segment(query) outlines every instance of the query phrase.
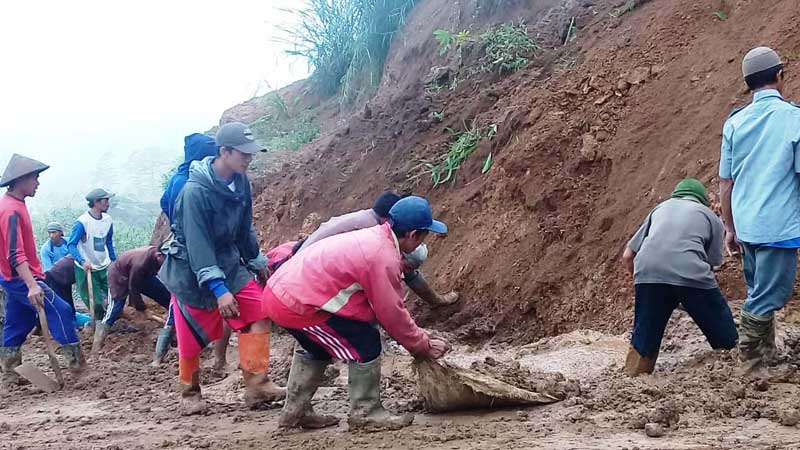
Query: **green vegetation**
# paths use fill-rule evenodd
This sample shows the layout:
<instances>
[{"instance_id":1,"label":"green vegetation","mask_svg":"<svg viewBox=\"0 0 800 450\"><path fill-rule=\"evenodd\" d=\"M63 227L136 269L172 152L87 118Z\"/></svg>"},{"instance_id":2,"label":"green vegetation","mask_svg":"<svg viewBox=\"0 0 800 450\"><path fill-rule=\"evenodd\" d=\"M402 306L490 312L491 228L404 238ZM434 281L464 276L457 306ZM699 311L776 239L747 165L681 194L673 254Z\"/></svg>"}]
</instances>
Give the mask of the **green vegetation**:
<instances>
[{"instance_id":1,"label":"green vegetation","mask_svg":"<svg viewBox=\"0 0 800 450\"><path fill-rule=\"evenodd\" d=\"M289 118L289 110L287 105L284 99L278 91L273 91L267 95L273 108L276 111L279 118Z\"/></svg>"},{"instance_id":2,"label":"green vegetation","mask_svg":"<svg viewBox=\"0 0 800 450\"><path fill-rule=\"evenodd\" d=\"M723 11L716 11L711 14L714 16L719 20L722 21L724 21L728 19L728 15Z\"/></svg>"},{"instance_id":3,"label":"green vegetation","mask_svg":"<svg viewBox=\"0 0 800 450\"><path fill-rule=\"evenodd\" d=\"M311 142L319 135L320 129L310 118L304 116L295 118L289 117L288 112L285 117L269 115L263 117L250 124L250 128L257 142L264 146L269 150L297 150L303 145Z\"/></svg>"},{"instance_id":4,"label":"green vegetation","mask_svg":"<svg viewBox=\"0 0 800 450\"><path fill-rule=\"evenodd\" d=\"M421 166L425 173L430 173L434 188L449 181L455 184L457 172L463 164L475 150L484 138L491 139L497 134L497 124L492 124L485 128L476 127L474 121L470 124L464 123L464 131L458 132L448 128L449 133L454 140L449 146L448 151L433 161L422 161ZM489 158L483 165L482 173L486 173L491 166L491 154Z\"/></svg>"},{"instance_id":5,"label":"green vegetation","mask_svg":"<svg viewBox=\"0 0 800 450\"><path fill-rule=\"evenodd\" d=\"M452 50L460 52L469 43L475 44L481 48L483 52L476 66L467 68L467 78L472 75L496 71L500 73L508 73L515 72L527 66L535 52L539 50L538 46L529 36L527 26L523 20L516 23L511 22L500 24L489 29L476 39L472 38L469 31L464 31L454 34L446 30L435 30L434 36L440 46L440 56ZM450 86L451 90L458 81L456 76ZM433 86L437 90L444 86Z\"/></svg>"},{"instance_id":6,"label":"green vegetation","mask_svg":"<svg viewBox=\"0 0 800 450\"><path fill-rule=\"evenodd\" d=\"M470 32L466 30L464 30L456 34L454 34L447 30L440 29L434 31L434 36L439 44L440 48L440 56L444 56L447 52L453 48L459 49L466 43L471 41Z\"/></svg>"},{"instance_id":7,"label":"green vegetation","mask_svg":"<svg viewBox=\"0 0 800 450\"><path fill-rule=\"evenodd\" d=\"M120 255L127 250L148 245L150 240L155 222L155 216L144 222L134 225L115 219L113 237L116 254ZM49 237L46 227L49 222L60 222L64 228L65 239L69 238L72 227L76 220L86 210L67 206L53 209L44 214L38 214L32 215L32 222L34 234L37 241L37 247L42 245ZM112 199L112 209L108 212L115 218L114 208L117 206Z\"/></svg>"},{"instance_id":8,"label":"green vegetation","mask_svg":"<svg viewBox=\"0 0 800 450\"><path fill-rule=\"evenodd\" d=\"M305 58L313 70L310 80L317 93L328 96L341 92L343 101L350 102L360 94L362 82L368 82L373 87L378 85L389 48L395 33L404 23L405 17L415 4L415 0L308 0L306 7L292 11L300 18L296 26L284 30L288 35L288 43L294 47L286 53Z\"/></svg>"},{"instance_id":9,"label":"green vegetation","mask_svg":"<svg viewBox=\"0 0 800 450\"><path fill-rule=\"evenodd\" d=\"M481 172L483 174L487 173L491 168L493 163L493 153L492 155L491 151L484 162Z\"/></svg>"},{"instance_id":10,"label":"green vegetation","mask_svg":"<svg viewBox=\"0 0 800 450\"><path fill-rule=\"evenodd\" d=\"M612 10L609 14L614 18L618 18L632 11L636 8L637 4L635 0L628 0L625 4Z\"/></svg>"},{"instance_id":11,"label":"green vegetation","mask_svg":"<svg viewBox=\"0 0 800 450\"><path fill-rule=\"evenodd\" d=\"M505 23L492 28L481 36L481 40L486 45L485 58L481 61L486 70L497 70L501 72L515 72L527 66L529 62L529 58L539 48L529 36L527 26L521 19L519 23Z\"/></svg>"}]
</instances>

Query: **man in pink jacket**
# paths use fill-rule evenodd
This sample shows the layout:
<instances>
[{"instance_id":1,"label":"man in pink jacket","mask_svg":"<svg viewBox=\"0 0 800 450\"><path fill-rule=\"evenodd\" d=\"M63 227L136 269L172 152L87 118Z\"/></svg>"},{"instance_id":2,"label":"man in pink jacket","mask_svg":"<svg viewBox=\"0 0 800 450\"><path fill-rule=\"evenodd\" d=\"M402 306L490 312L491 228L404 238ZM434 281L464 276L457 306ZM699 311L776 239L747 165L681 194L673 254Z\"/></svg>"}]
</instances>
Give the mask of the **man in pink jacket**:
<instances>
[{"instance_id":1,"label":"man in pink jacket","mask_svg":"<svg viewBox=\"0 0 800 450\"><path fill-rule=\"evenodd\" d=\"M269 269L274 271L294 255L309 248L312 244L339 234L372 227L385 223L388 219L388 215L391 208L402 197L392 192L386 191L377 198L372 208L351 212L340 216L336 216L323 223L309 236L292 247L283 244L272 251L281 257L270 258ZM459 299L459 294L455 291L442 295L436 292L429 284L418 268L426 261L428 254L427 247L423 244L410 254L404 254L405 265L403 279L406 285L425 302L433 308L455 304Z\"/></svg>"},{"instance_id":2,"label":"man in pink jacket","mask_svg":"<svg viewBox=\"0 0 800 450\"><path fill-rule=\"evenodd\" d=\"M411 253L422 243L429 232L447 233L446 224L433 220L431 209L427 201L419 197L406 197L395 204L389 212L390 220L384 224L335 236L321 241L288 260L270 278L263 295L263 307L271 319L294 336L304 351L295 352L289 377L287 399L279 424L285 428L323 428L339 423L335 417L314 414L311 405L312 398L322 380L326 366L335 358L348 362L350 406L348 422L350 429L381 430L402 428L411 424L414 415L394 415L384 409L380 399L381 355L381 341L376 322L413 355L422 358L441 358L449 347L444 340L432 338L416 325L403 303L402 293L403 253Z\"/></svg>"}]
</instances>

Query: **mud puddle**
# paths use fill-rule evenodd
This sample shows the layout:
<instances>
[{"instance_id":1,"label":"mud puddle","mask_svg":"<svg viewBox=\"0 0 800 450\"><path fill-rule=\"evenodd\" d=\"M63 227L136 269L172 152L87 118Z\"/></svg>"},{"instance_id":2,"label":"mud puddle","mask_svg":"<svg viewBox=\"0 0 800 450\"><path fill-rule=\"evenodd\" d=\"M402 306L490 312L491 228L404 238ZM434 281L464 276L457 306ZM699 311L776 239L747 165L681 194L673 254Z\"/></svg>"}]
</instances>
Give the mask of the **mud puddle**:
<instances>
[{"instance_id":1,"label":"mud puddle","mask_svg":"<svg viewBox=\"0 0 800 450\"><path fill-rule=\"evenodd\" d=\"M346 364L337 365L315 398L315 409L342 418L340 426L323 431L282 434L276 427L280 407L254 412L242 408L242 383L235 367L237 359L235 344L229 348L227 376L205 378L204 393L212 408L206 416L182 417L178 414L177 365L173 353L164 367L152 370L146 363L157 328L113 338L114 344L131 353L126 359L116 354L91 360L93 377L53 395L40 394L30 387L19 387L0 393L0 449L215 449L236 450L254 448L298 449L309 448L340 450L385 448L480 449L534 448L553 449L665 449L800 448L797 429L789 418L800 405L800 390L794 382L756 382L735 379L735 360L728 354L711 352L690 320L678 314L665 339L664 350L655 375L631 380L619 372L627 345L626 337L582 331L546 339L518 348L491 344L475 349L458 345L447 359L464 367L494 367L514 373L556 371L580 385L580 394L550 405L492 411L464 411L442 414L425 413L418 398L412 358L402 351L391 350L384 360L382 394L386 405L396 410L415 412L415 424L406 430L366 435L348 433L345 421L348 409ZM289 337L275 334L272 370L286 373L293 343ZM42 343L34 339L25 348L25 359L46 366ZM663 428L663 437L649 438L642 428L645 422L659 423ZM213 363L210 352L203 355L204 369Z\"/></svg>"}]
</instances>

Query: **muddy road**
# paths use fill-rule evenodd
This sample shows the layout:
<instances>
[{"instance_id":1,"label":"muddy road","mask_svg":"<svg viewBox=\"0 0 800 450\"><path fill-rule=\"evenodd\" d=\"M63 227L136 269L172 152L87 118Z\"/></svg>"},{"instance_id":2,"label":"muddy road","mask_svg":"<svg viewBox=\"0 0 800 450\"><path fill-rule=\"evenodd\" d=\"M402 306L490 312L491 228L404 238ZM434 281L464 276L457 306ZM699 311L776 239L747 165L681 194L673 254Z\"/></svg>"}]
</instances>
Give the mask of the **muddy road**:
<instances>
[{"instance_id":1,"label":"muddy road","mask_svg":"<svg viewBox=\"0 0 800 450\"><path fill-rule=\"evenodd\" d=\"M237 358L235 340L229 349L229 367L223 372L212 372L210 351L204 357L204 395L212 406L206 416L182 417L178 414L177 363L174 351L160 370L148 367L157 325L137 323L141 332L110 335L104 356L90 360L93 372L79 381L69 379L67 389L49 396L29 386L11 388L0 393L0 449L231 449L269 448L292 449L497 449L520 448L565 449L657 449L800 448L800 431L796 428L800 396L797 362L786 358L773 379L739 380L733 354L712 352L687 316L678 310L668 332L655 375L631 380L620 373L627 345L626 336L612 336L590 331L577 331L517 348L488 344L479 348L458 347L446 358L462 367L492 366L560 373L581 386L565 400L548 406L439 414L426 414L419 399L410 357L391 344L385 359L383 393L387 406L417 413L414 425L406 430L373 434L351 434L343 423L336 429L286 434L277 430L278 405L273 409L251 412L241 407L243 388L236 366ZM329 372L329 383L317 393L315 409L347 418L346 366L340 365ZM279 334L275 338L271 370L275 378L285 383L293 340ZM25 347L25 359L46 368L42 343L34 336ZM793 354L800 328L783 324L781 331L785 353ZM658 424L663 436L649 437L643 427L649 423Z\"/></svg>"}]
</instances>

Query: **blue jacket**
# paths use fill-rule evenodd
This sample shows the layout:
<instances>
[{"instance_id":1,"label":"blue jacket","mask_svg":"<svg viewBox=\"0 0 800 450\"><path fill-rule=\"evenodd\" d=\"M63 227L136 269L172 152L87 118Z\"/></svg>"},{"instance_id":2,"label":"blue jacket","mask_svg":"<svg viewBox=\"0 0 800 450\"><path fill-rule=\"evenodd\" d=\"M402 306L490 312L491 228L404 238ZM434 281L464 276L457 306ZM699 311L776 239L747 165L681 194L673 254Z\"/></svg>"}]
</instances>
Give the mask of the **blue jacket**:
<instances>
[{"instance_id":1,"label":"blue jacket","mask_svg":"<svg viewBox=\"0 0 800 450\"><path fill-rule=\"evenodd\" d=\"M184 162L179 165L173 175L168 182L166 189L160 200L160 205L162 210L172 224L174 220L174 210L177 199L189 177L189 169L192 162L201 160L208 156L216 156L217 150L214 138L201 133L195 133L184 137L185 144L184 148L185 158Z\"/></svg>"},{"instance_id":2,"label":"blue jacket","mask_svg":"<svg viewBox=\"0 0 800 450\"><path fill-rule=\"evenodd\" d=\"M68 247L67 239L62 239L62 245L57 245L53 244L52 240L48 239L42 246L40 250L40 257L44 271L48 271L59 260L70 253Z\"/></svg>"}]
</instances>

